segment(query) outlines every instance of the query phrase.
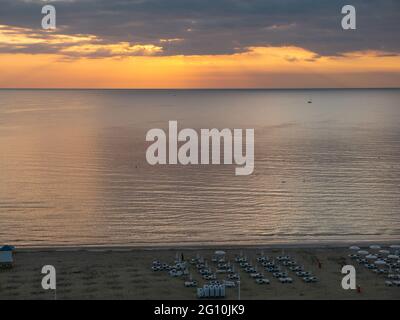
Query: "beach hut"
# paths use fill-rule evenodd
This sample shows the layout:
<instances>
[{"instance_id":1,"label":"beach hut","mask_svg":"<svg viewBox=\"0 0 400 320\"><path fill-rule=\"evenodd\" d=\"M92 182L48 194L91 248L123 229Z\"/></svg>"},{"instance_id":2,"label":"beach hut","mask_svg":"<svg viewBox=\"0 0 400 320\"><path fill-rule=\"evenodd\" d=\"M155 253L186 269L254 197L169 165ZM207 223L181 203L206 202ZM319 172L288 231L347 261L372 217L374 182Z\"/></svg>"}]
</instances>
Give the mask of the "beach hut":
<instances>
[{"instance_id":1,"label":"beach hut","mask_svg":"<svg viewBox=\"0 0 400 320\"><path fill-rule=\"evenodd\" d=\"M199 298L203 298L204 296L204 289L202 288L197 288L197 297Z\"/></svg>"},{"instance_id":2,"label":"beach hut","mask_svg":"<svg viewBox=\"0 0 400 320\"><path fill-rule=\"evenodd\" d=\"M1 251L11 251L11 252L15 250L15 247L10 245L5 245L1 247L0 250Z\"/></svg>"},{"instance_id":3,"label":"beach hut","mask_svg":"<svg viewBox=\"0 0 400 320\"><path fill-rule=\"evenodd\" d=\"M215 297L217 293L215 291L216 286L212 285L210 285L209 288L209 297Z\"/></svg>"},{"instance_id":4,"label":"beach hut","mask_svg":"<svg viewBox=\"0 0 400 320\"><path fill-rule=\"evenodd\" d=\"M220 285L220 291L219 289L220 297L225 297L225 286L224 285Z\"/></svg>"},{"instance_id":5,"label":"beach hut","mask_svg":"<svg viewBox=\"0 0 400 320\"><path fill-rule=\"evenodd\" d=\"M0 251L0 268L12 268L14 263L13 258L12 251Z\"/></svg>"}]
</instances>

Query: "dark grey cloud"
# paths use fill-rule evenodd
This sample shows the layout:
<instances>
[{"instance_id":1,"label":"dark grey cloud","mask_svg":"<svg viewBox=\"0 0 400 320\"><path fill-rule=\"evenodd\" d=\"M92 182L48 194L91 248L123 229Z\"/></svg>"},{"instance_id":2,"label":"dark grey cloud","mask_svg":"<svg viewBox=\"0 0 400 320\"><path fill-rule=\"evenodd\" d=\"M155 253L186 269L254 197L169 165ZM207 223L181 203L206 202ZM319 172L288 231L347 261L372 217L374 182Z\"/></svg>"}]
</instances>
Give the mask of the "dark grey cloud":
<instances>
[{"instance_id":1,"label":"dark grey cloud","mask_svg":"<svg viewBox=\"0 0 400 320\"><path fill-rule=\"evenodd\" d=\"M399 23L400 19L400 0L243 0L74 0L59 0L53 2L57 10L58 32L65 34L92 34L100 37L105 44L126 41L133 44L138 43L163 45L165 55L178 54L223 54L241 51L250 46L268 46L295 45L311 50L320 55L339 55L349 51L366 50L381 50L394 55L400 53ZM46 2L38 0L0 0L0 24L39 29L41 21L41 6ZM353 4L357 10L357 31L345 31L341 29L341 7L346 4ZM46 46L36 45L31 48L33 53L46 51ZM160 39L176 39L184 40L160 44ZM49 52L57 51L57 47L49 46ZM3 45L0 51L6 50Z\"/></svg>"}]
</instances>

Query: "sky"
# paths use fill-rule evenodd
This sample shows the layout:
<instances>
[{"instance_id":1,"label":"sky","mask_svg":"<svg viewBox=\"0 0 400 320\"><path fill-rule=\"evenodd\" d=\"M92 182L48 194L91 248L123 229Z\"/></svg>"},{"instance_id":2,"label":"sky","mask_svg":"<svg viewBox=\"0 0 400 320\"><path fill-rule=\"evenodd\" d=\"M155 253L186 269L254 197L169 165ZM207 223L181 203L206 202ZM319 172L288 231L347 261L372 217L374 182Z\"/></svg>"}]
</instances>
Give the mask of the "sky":
<instances>
[{"instance_id":1,"label":"sky","mask_svg":"<svg viewBox=\"0 0 400 320\"><path fill-rule=\"evenodd\" d=\"M400 1L395 0L152 0L0 0L0 88L341 88L400 87ZM341 26L341 7L351 3L356 9L357 30L343 30ZM40 27L43 16L40 9L48 3L56 8L57 26L55 30L44 30Z\"/></svg>"}]
</instances>

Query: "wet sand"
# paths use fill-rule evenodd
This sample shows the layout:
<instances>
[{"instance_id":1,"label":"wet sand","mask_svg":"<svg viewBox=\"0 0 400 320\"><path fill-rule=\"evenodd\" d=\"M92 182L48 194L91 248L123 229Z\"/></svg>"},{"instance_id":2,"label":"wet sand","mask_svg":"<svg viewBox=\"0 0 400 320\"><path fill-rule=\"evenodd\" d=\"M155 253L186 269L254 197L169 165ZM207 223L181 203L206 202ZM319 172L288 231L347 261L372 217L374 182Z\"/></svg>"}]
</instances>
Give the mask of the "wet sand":
<instances>
[{"instance_id":1,"label":"wet sand","mask_svg":"<svg viewBox=\"0 0 400 320\"><path fill-rule=\"evenodd\" d=\"M215 270L217 264L211 261L214 251L221 248L175 249L103 248L85 249L26 249L15 252L15 268L8 270L0 270L0 299L173 299L196 299L196 288L184 288L184 279L170 277L167 271L151 271L153 259L172 264L177 256L183 254L185 261L193 258L198 254L206 259L211 267ZM270 279L270 284L259 285L235 263L235 268L241 274L241 299L400 299L400 287L385 287L385 276L376 274L359 265L348 257L350 251L346 248L331 247L317 248L305 247L300 248L225 248L226 259L234 263L235 256L243 253L253 265L257 264L259 272L263 272L266 278ZM263 268L256 260L260 255L262 249L265 256L273 258L283 254L291 256L308 271L312 272L318 279L317 283L305 283L293 272L289 270L289 275L295 281L291 284L282 284ZM342 276L341 269L344 264L353 264L357 271L357 283L361 288L361 294L355 290L342 290L341 285ZM42 277L41 270L44 265L53 265L57 271L57 291L44 291L41 286ZM204 283L195 266L190 265L190 273L200 286ZM227 299L237 299L238 288L227 288ZM218 279L223 280L227 275L219 274ZM322 264L320 269L318 260Z\"/></svg>"}]
</instances>

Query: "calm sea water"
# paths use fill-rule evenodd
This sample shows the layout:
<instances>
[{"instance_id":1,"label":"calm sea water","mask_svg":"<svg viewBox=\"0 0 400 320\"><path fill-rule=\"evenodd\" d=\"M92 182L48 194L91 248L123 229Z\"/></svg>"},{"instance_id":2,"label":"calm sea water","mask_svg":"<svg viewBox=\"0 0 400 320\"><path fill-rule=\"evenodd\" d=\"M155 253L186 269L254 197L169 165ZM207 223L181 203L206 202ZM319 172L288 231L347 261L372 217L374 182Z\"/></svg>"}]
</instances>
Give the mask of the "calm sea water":
<instances>
[{"instance_id":1,"label":"calm sea water","mask_svg":"<svg viewBox=\"0 0 400 320\"><path fill-rule=\"evenodd\" d=\"M68 91L0 90L0 243L35 246L91 244L104 245L139 245L198 244L250 244L288 242L400 239L400 90L362 90L192 91ZM152 128L167 128L169 120L178 120L179 128L255 128L255 172L250 176L234 176L234 166L149 166L145 158L145 133Z\"/></svg>"}]
</instances>

